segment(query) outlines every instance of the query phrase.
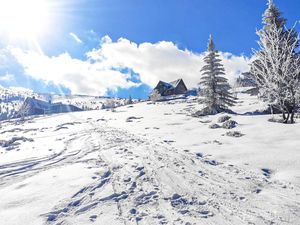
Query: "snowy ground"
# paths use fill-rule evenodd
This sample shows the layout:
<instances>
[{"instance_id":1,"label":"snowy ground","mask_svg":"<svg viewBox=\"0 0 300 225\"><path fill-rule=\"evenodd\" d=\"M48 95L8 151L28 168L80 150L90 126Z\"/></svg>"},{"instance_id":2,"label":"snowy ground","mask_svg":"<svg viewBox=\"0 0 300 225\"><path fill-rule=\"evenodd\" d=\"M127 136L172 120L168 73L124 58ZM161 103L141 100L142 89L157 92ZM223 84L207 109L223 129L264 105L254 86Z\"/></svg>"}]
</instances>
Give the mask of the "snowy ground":
<instances>
[{"instance_id":1,"label":"snowy ground","mask_svg":"<svg viewBox=\"0 0 300 225\"><path fill-rule=\"evenodd\" d=\"M1 122L0 138L3 147L0 147L0 224L11 225L26 224L30 225L51 224L112 224L185 224L300 224L300 123L290 125L268 122L269 116L251 116L243 114L262 107L261 103L254 98L247 95L240 95L240 103L233 109L240 114L231 117L239 123L232 131L239 131L245 136L239 137L232 137L225 135L229 130L221 128L210 130L209 125L216 123L220 115L199 118L191 117L190 113L202 107L192 100L186 101L180 100L151 104L146 102L118 108L113 112L104 110L63 114L36 118L19 124L13 121Z\"/></svg>"}]
</instances>

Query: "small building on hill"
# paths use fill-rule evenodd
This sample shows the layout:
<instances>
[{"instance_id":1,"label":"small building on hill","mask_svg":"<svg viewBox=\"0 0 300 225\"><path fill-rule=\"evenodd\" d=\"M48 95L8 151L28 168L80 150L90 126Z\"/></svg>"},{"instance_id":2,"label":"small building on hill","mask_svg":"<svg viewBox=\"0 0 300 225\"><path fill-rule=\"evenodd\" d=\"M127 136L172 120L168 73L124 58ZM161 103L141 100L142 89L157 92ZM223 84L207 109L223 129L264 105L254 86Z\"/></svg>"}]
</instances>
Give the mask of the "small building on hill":
<instances>
[{"instance_id":1,"label":"small building on hill","mask_svg":"<svg viewBox=\"0 0 300 225\"><path fill-rule=\"evenodd\" d=\"M178 80L173 81L169 83L163 81L159 81L155 88L152 90L154 91L156 90L161 96L165 96L176 95L185 94L187 91L188 90L185 84L182 79L178 79Z\"/></svg>"},{"instance_id":2,"label":"small building on hill","mask_svg":"<svg viewBox=\"0 0 300 225\"><path fill-rule=\"evenodd\" d=\"M34 97L27 97L22 106L19 112L20 116L23 115L41 115L45 114L62 113L69 112L82 111L82 109L72 105L67 105L60 103L62 102L54 103L53 103L37 99Z\"/></svg>"}]
</instances>

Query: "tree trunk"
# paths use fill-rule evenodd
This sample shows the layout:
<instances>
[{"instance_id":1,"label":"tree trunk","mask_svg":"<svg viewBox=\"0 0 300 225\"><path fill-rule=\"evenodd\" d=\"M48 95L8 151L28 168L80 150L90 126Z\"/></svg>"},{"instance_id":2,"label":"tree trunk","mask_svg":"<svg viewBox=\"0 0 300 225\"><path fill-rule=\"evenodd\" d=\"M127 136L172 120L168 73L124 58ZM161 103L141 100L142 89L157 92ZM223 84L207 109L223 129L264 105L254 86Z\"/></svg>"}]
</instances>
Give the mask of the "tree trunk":
<instances>
[{"instance_id":1,"label":"tree trunk","mask_svg":"<svg viewBox=\"0 0 300 225\"><path fill-rule=\"evenodd\" d=\"M289 120L290 116L290 114L291 113L287 112L287 115L284 120L283 123L287 124Z\"/></svg>"},{"instance_id":2,"label":"tree trunk","mask_svg":"<svg viewBox=\"0 0 300 225\"><path fill-rule=\"evenodd\" d=\"M291 124L295 123L294 118L294 113L295 115L294 111L294 109L291 114Z\"/></svg>"},{"instance_id":3,"label":"tree trunk","mask_svg":"<svg viewBox=\"0 0 300 225\"><path fill-rule=\"evenodd\" d=\"M286 120L286 116L284 110L282 113L283 120L285 121Z\"/></svg>"},{"instance_id":4,"label":"tree trunk","mask_svg":"<svg viewBox=\"0 0 300 225\"><path fill-rule=\"evenodd\" d=\"M294 89L292 89L291 92L293 96L291 107L290 109L292 110L290 110L291 114L291 124L295 123L294 118L295 110L296 106L295 93Z\"/></svg>"},{"instance_id":5,"label":"tree trunk","mask_svg":"<svg viewBox=\"0 0 300 225\"><path fill-rule=\"evenodd\" d=\"M293 113L293 106L292 108L289 104L285 103L283 109L284 118L283 123L287 124L287 122L288 124L291 116L292 111ZM293 120L293 118L290 119Z\"/></svg>"},{"instance_id":6,"label":"tree trunk","mask_svg":"<svg viewBox=\"0 0 300 225\"><path fill-rule=\"evenodd\" d=\"M294 119L295 109L295 104L292 105L294 106L292 106L290 111L291 115L291 124L295 123Z\"/></svg>"}]
</instances>

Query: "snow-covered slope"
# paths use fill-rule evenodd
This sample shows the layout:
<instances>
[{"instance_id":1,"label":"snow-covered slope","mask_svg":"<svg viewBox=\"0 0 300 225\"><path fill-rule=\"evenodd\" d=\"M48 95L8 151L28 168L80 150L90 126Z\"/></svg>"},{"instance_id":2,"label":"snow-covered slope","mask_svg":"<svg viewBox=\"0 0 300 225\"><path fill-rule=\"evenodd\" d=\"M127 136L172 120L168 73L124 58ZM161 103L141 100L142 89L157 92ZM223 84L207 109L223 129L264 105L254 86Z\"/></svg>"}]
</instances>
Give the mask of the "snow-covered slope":
<instances>
[{"instance_id":1,"label":"snow-covered slope","mask_svg":"<svg viewBox=\"0 0 300 225\"><path fill-rule=\"evenodd\" d=\"M16 114L17 112L20 108L22 103L28 95L29 96L33 96L31 95L37 96L37 94L35 94L31 91L26 89L16 88L12 88L8 89L1 86L0 87L0 120L3 120L13 118Z\"/></svg>"},{"instance_id":2,"label":"snow-covered slope","mask_svg":"<svg viewBox=\"0 0 300 225\"><path fill-rule=\"evenodd\" d=\"M34 97L41 100L48 102L50 99L53 103L57 102L61 102L64 104L70 104L78 107L84 110L95 110L100 109L104 107L107 108L111 108L121 106L127 104L128 99L117 98L101 97L97 96L77 95L68 95L50 94L36 93L30 90L22 88L4 88L0 86L0 121L3 120L15 118L22 105L24 101L27 97ZM138 100L132 100L135 102Z\"/></svg>"},{"instance_id":3,"label":"snow-covered slope","mask_svg":"<svg viewBox=\"0 0 300 225\"><path fill-rule=\"evenodd\" d=\"M222 128L210 129L210 125L218 122L220 115L197 118L190 116L193 112L202 107L194 99L154 103L146 102L118 108L114 111L101 110L40 117L20 123L16 121L6 121L1 123L0 172L0 220L4 225L28 224L80 224L185 224L299 224L300 216L300 158L299 147L300 123L290 125L268 122L270 116L248 115L243 113L259 109L263 105L253 97L246 95L240 95L239 104L233 109L240 114L230 117L239 123L231 130ZM227 131L240 131L244 136L238 137L226 136Z\"/></svg>"}]
</instances>

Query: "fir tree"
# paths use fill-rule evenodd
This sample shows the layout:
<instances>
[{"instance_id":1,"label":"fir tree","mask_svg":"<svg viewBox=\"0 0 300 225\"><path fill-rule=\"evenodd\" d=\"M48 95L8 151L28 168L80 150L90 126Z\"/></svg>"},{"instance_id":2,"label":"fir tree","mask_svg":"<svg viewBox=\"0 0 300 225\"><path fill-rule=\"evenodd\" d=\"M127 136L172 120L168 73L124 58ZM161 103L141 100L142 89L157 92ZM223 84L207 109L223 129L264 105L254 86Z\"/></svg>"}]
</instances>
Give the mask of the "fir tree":
<instances>
[{"instance_id":1,"label":"fir tree","mask_svg":"<svg viewBox=\"0 0 300 225\"><path fill-rule=\"evenodd\" d=\"M286 20L281 15L278 9L271 0L268 2L268 7L263 15L263 21L264 27L260 30L257 33L260 38L259 44L260 46L260 50L255 52L256 59L252 64L251 69L251 73L254 77L259 90L259 96L266 101L273 107L278 109L282 112L284 121L286 124L290 118L290 123L294 123L294 114L296 109L299 105L300 88L299 84L300 64L300 60L297 55L296 50L299 45L299 40L296 32L294 28L288 30L285 28Z\"/></svg>"},{"instance_id":2,"label":"fir tree","mask_svg":"<svg viewBox=\"0 0 300 225\"><path fill-rule=\"evenodd\" d=\"M282 14L272 1L274 0L269 0L268 3L268 7L265 12L264 11L263 18L264 30L268 30L272 24L275 24L276 28L279 29L284 27L286 23L286 19L282 17Z\"/></svg>"},{"instance_id":3,"label":"fir tree","mask_svg":"<svg viewBox=\"0 0 300 225\"><path fill-rule=\"evenodd\" d=\"M133 101L131 95L129 95L129 97L127 101L127 104L133 104Z\"/></svg>"},{"instance_id":4,"label":"fir tree","mask_svg":"<svg viewBox=\"0 0 300 225\"><path fill-rule=\"evenodd\" d=\"M267 6L268 6L263 15L262 22L264 26L262 30L258 31L258 36L260 32L265 32L270 33L275 31L277 34L279 30L280 31L280 35L285 36L290 39L288 40L290 44L293 44L296 39L298 38L298 34L294 28L286 30L285 26L287 21L282 15L282 14L275 4L274 4L273 0L268 0L268 2ZM297 42L297 47L299 46Z\"/></svg>"},{"instance_id":5,"label":"fir tree","mask_svg":"<svg viewBox=\"0 0 300 225\"><path fill-rule=\"evenodd\" d=\"M229 106L233 106L235 102L233 97L229 91L230 87L228 83L228 80L224 77L225 73L225 69L221 63L221 59L219 59L219 55L214 45L213 41L212 36L210 36L208 46L208 55L204 59L205 64L201 70L202 76L200 80L199 84L202 88L200 94L203 98L203 102L206 106L205 110L206 114L214 114L225 111L227 110Z\"/></svg>"}]
</instances>

